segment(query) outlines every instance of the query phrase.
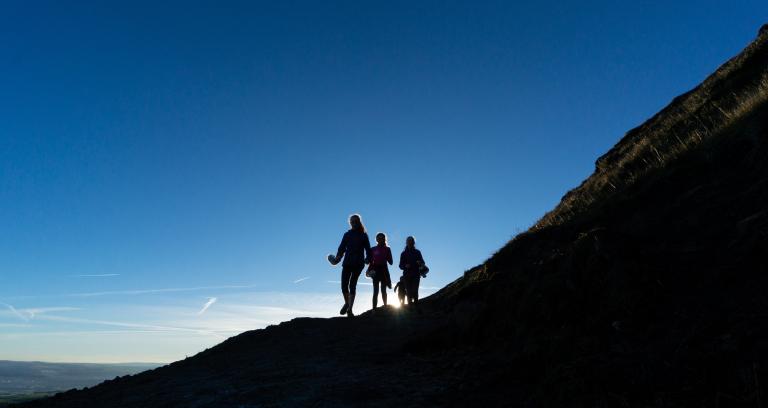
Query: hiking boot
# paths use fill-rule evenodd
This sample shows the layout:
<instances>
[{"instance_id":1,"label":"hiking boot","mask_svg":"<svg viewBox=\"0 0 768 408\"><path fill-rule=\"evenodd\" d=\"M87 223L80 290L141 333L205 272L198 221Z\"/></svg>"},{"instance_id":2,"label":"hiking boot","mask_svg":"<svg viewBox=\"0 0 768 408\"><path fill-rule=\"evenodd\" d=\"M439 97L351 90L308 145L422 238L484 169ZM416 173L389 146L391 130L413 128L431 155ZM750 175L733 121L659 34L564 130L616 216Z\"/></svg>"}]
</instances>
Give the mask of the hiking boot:
<instances>
[{"instance_id":1,"label":"hiking boot","mask_svg":"<svg viewBox=\"0 0 768 408\"><path fill-rule=\"evenodd\" d=\"M355 297L355 294L351 293L350 293L347 300L347 305L349 306L345 309L346 311L348 316L351 317L355 315L352 313L352 309L354 304Z\"/></svg>"},{"instance_id":2,"label":"hiking boot","mask_svg":"<svg viewBox=\"0 0 768 408\"><path fill-rule=\"evenodd\" d=\"M348 305L346 302L341 309L340 311L340 315L343 315L347 313Z\"/></svg>"}]
</instances>

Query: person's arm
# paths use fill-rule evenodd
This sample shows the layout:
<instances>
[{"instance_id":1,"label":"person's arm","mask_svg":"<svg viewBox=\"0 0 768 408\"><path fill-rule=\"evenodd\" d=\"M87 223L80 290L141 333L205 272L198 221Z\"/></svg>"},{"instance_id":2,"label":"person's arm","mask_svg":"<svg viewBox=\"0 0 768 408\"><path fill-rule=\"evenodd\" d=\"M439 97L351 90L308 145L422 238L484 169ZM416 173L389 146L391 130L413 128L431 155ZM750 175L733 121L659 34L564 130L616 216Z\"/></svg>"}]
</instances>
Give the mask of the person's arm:
<instances>
[{"instance_id":1,"label":"person's arm","mask_svg":"<svg viewBox=\"0 0 768 408\"><path fill-rule=\"evenodd\" d=\"M423 258L422 253L419 251L417 251L417 256L419 265L425 265L425 262Z\"/></svg>"},{"instance_id":2,"label":"person's arm","mask_svg":"<svg viewBox=\"0 0 768 408\"><path fill-rule=\"evenodd\" d=\"M393 259L391 250L388 246L387 249L387 260L390 265L393 265Z\"/></svg>"},{"instance_id":3,"label":"person's arm","mask_svg":"<svg viewBox=\"0 0 768 408\"><path fill-rule=\"evenodd\" d=\"M369 238L367 233L365 233L364 235L364 239L365 259L365 264L369 264L371 260L371 247Z\"/></svg>"},{"instance_id":4,"label":"person's arm","mask_svg":"<svg viewBox=\"0 0 768 408\"><path fill-rule=\"evenodd\" d=\"M406 269L405 264L405 252L402 252L400 258L399 264L399 268L404 271Z\"/></svg>"},{"instance_id":5,"label":"person's arm","mask_svg":"<svg viewBox=\"0 0 768 408\"><path fill-rule=\"evenodd\" d=\"M347 234L345 233L338 248L336 257L337 261L341 259L345 253L347 246Z\"/></svg>"}]
</instances>

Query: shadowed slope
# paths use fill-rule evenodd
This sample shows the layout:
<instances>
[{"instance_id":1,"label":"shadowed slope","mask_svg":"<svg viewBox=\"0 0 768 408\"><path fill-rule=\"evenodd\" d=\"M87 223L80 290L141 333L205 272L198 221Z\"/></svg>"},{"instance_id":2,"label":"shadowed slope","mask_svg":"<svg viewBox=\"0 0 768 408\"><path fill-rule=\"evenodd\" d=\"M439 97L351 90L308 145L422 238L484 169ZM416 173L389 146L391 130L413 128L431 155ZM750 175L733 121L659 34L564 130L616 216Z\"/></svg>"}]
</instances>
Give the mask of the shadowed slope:
<instances>
[{"instance_id":1,"label":"shadowed slope","mask_svg":"<svg viewBox=\"0 0 768 408\"><path fill-rule=\"evenodd\" d=\"M764 34L694 90L674 100L667 108L628 134L597 162L597 171L529 231L518 236L486 262L423 302L425 314L391 312L352 319L299 319L270 328L242 334L192 358L143 374L108 382L90 390L71 392L24 407L126 406L356 406L363 402L373 406L489 405L520 406L666 406L759 406L764 397L768 363L768 261L768 107L767 100L768 32Z\"/></svg>"}]
</instances>

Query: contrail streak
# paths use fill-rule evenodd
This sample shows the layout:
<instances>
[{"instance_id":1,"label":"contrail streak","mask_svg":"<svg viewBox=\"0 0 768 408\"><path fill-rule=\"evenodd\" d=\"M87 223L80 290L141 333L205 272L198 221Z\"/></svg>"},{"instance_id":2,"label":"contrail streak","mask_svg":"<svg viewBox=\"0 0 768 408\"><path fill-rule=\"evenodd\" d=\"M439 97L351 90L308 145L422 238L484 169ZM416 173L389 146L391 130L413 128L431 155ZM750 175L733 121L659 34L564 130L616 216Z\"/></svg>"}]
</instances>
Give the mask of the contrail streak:
<instances>
[{"instance_id":1,"label":"contrail streak","mask_svg":"<svg viewBox=\"0 0 768 408\"><path fill-rule=\"evenodd\" d=\"M217 298L215 297L211 297L213 298L209 298L202 308L197 314L199 316L206 312L215 302L216 304Z\"/></svg>"}]
</instances>

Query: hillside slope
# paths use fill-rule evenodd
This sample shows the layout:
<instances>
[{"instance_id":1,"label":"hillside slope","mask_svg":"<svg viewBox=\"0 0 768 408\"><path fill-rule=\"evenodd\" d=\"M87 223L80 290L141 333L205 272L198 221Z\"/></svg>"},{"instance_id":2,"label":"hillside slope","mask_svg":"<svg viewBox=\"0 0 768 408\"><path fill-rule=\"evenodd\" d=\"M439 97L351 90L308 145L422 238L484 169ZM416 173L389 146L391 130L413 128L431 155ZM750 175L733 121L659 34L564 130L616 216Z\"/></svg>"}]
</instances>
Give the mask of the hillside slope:
<instances>
[{"instance_id":1,"label":"hillside slope","mask_svg":"<svg viewBox=\"0 0 768 408\"><path fill-rule=\"evenodd\" d=\"M695 89L679 97L643 125L629 132L617 145L597 161L595 173L563 198L562 202L529 231L519 235L488 260L425 301L423 314L391 312L350 319L301 319L242 334L186 360L142 374L110 381L88 390L67 392L22 407L171 407L360 406L470 406L698 407L763 406L768 394L768 222L768 31L763 33L740 54L725 64Z\"/></svg>"}]
</instances>

